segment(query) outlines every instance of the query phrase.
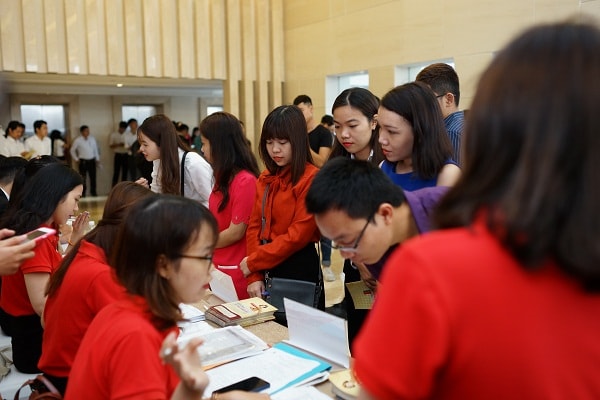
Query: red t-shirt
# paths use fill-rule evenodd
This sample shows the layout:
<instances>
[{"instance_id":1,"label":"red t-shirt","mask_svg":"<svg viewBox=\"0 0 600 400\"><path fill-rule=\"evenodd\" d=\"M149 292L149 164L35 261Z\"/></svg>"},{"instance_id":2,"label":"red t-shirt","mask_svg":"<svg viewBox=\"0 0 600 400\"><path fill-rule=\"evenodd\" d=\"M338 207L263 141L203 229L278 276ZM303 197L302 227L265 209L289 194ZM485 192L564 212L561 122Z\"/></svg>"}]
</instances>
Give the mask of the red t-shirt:
<instances>
[{"instance_id":1,"label":"red t-shirt","mask_svg":"<svg viewBox=\"0 0 600 400\"><path fill-rule=\"evenodd\" d=\"M76 353L86 330L97 313L107 305L113 303L124 295L124 288L118 284L114 276L113 269L107 265L106 257L102 249L89 242L82 240L77 254L70 265L58 291L52 296L47 299L44 312L45 327L42 346L42 355L38 364L41 371L57 377L68 377Z\"/></svg>"},{"instance_id":2,"label":"red t-shirt","mask_svg":"<svg viewBox=\"0 0 600 400\"><path fill-rule=\"evenodd\" d=\"M38 241L34 250L35 254L33 258L24 261L21 265L16 273L12 275L4 276L2 280L2 288L0 300L0 306L9 314L13 316L23 316L36 314L31 304L27 291L25 283L24 274L35 273L44 273L51 274L60 264L62 257L57 249L58 243L58 235L52 235ZM49 226L42 225L44 228Z\"/></svg>"},{"instance_id":3,"label":"red t-shirt","mask_svg":"<svg viewBox=\"0 0 600 400\"><path fill-rule=\"evenodd\" d=\"M229 202L223 211L219 212L218 209L223 197L222 193L213 190L209 198L209 208L217 220L219 232L221 232L229 227L231 223L237 224L242 223L248 225L254 202L256 190L256 184L257 178L249 172L244 170L238 173L231 182L229 189ZM241 260L247 255L246 248L246 239L245 236L238 241L226 247L215 249L213 261L216 267L221 271L231 276L233 280L239 299L245 299L249 297L247 291L247 282L239 267Z\"/></svg>"},{"instance_id":4,"label":"red t-shirt","mask_svg":"<svg viewBox=\"0 0 600 400\"><path fill-rule=\"evenodd\" d=\"M100 311L87 330L74 361L68 383L65 398L73 400L138 399L170 399L179 381L177 376L171 366L163 364L159 356L159 352L163 340L172 329L162 332L157 330L150 321L151 316L147 311L147 304L143 298L135 297L125 299L109 305Z\"/></svg>"},{"instance_id":5,"label":"red t-shirt","mask_svg":"<svg viewBox=\"0 0 600 400\"><path fill-rule=\"evenodd\" d=\"M472 227L430 233L406 243L387 261L374 307L356 341L353 351L356 373L364 388L376 399L596 399L600 398L600 294L585 293L579 284L565 275L550 261L534 271L525 270L500 244L481 223Z\"/></svg>"}]
</instances>

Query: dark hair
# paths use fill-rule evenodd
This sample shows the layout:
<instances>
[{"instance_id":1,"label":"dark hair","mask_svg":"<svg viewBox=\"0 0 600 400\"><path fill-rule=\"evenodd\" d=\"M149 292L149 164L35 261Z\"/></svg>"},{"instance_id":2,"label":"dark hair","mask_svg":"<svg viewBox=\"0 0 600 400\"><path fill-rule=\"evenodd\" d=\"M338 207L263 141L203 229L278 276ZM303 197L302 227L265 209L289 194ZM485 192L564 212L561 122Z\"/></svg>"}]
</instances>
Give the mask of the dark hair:
<instances>
[{"instance_id":1,"label":"dark hair","mask_svg":"<svg viewBox=\"0 0 600 400\"><path fill-rule=\"evenodd\" d=\"M354 219L363 218L370 219L382 203L389 203L394 207L400 206L405 200L403 189L394 184L386 174L377 166L367 161L355 160L343 157L338 157L327 162L318 172L312 182L306 196L306 203L307 211L312 214L321 214L331 210L339 210L345 212L349 217Z\"/></svg>"},{"instance_id":2,"label":"dark hair","mask_svg":"<svg viewBox=\"0 0 600 400\"><path fill-rule=\"evenodd\" d=\"M335 100L332 107L332 114L338 107L349 106L359 111L371 122L375 119L378 112L379 100L373 93L366 89L357 87L346 89L341 92ZM378 141L379 136L378 131L378 126L372 132L370 143L370 147L373 152L373 155L370 161L374 164L379 165L384 158L381 146ZM329 159L340 156L350 157L350 153L340 144L338 140L335 140Z\"/></svg>"},{"instance_id":3,"label":"dark hair","mask_svg":"<svg viewBox=\"0 0 600 400\"><path fill-rule=\"evenodd\" d=\"M117 184L112 188L108 196L105 204L102 218L94 229L87 233L82 239L87 241L97 246L103 250L107 259L109 259L114 247L117 232L128 210L134 204L144 198L155 194L143 186L130 181L125 181ZM74 245L63 259L59 267L51 276L46 291L46 296L52 296L58 291L71 264L75 258L79 250L81 244L81 240Z\"/></svg>"},{"instance_id":4,"label":"dark hair","mask_svg":"<svg viewBox=\"0 0 600 400\"><path fill-rule=\"evenodd\" d=\"M453 67L445 63L436 63L428 66L421 70L416 77L416 81L422 82L429 86L436 94L441 95L448 93L452 93L454 96L456 106L458 106L460 98L459 79L457 74Z\"/></svg>"},{"instance_id":5,"label":"dark hair","mask_svg":"<svg viewBox=\"0 0 600 400\"><path fill-rule=\"evenodd\" d=\"M9 204L14 202L19 196L19 194L24 187L27 181L37 173L43 167L56 163L60 163L59 159L53 156L47 155L42 155L30 159L23 168L18 171L14 178Z\"/></svg>"},{"instance_id":6,"label":"dark hair","mask_svg":"<svg viewBox=\"0 0 600 400\"><path fill-rule=\"evenodd\" d=\"M175 126L177 132L185 132L189 131L189 126L182 122L174 122L174 126Z\"/></svg>"},{"instance_id":7,"label":"dark hair","mask_svg":"<svg viewBox=\"0 0 600 400\"><path fill-rule=\"evenodd\" d=\"M5 215L0 223L2 227L14 230L17 235L23 234L37 228L50 219L59 204L64 200L66 195L76 187L84 184L81 175L66 165L59 163L54 163L41 169L32 177L27 182L16 198L12 196L8 208Z\"/></svg>"},{"instance_id":8,"label":"dark hair","mask_svg":"<svg viewBox=\"0 0 600 400\"><path fill-rule=\"evenodd\" d=\"M328 126L330 126L334 124L334 121L333 116L329 115L323 115L321 119L321 124L325 124Z\"/></svg>"},{"instance_id":9,"label":"dark hair","mask_svg":"<svg viewBox=\"0 0 600 400\"><path fill-rule=\"evenodd\" d=\"M43 120L36 120L34 123L34 133L35 131L35 130L40 129L45 123L47 126L47 122Z\"/></svg>"},{"instance_id":10,"label":"dark hair","mask_svg":"<svg viewBox=\"0 0 600 400\"><path fill-rule=\"evenodd\" d=\"M178 305L178 300L169 283L157 271L162 258L173 261L179 259L178 255L184 253L188 246L196 240L201 230L210 229L213 237L212 245L216 244L218 233L216 220L209 210L196 201L179 196L165 195L158 195L145 198L134 205L128 213L118 232L114 249L111 259L118 279L128 293L141 296L145 298L154 317L154 324L159 329L165 329L172 326L182 318Z\"/></svg>"},{"instance_id":11,"label":"dark hair","mask_svg":"<svg viewBox=\"0 0 600 400\"><path fill-rule=\"evenodd\" d=\"M15 120L13 120L8 123L6 131L4 136L7 137L9 131L13 131L20 127L20 122Z\"/></svg>"},{"instance_id":12,"label":"dark hair","mask_svg":"<svg viewBox=\"0 0 600 400\"><path fill-rule=\"evenodd\" d=\"M79 130L81 131L79 132L82 132L87 129L88 129L90 128L86 125L81 125Z\"/></svg>"},{"instance_id":13,"label":"dark hair","mask_svg":"<svg viewBox=\"0 0 600 400\"><path fill-rule=\"evenodd\" d=\"M312 101L310 97L308 95L304 95L304 94L296 97L293 102L293 105L297 105L296 106L302 103L309 105L312 105Z\"/></svg>"},{"instance_id":14,"label":"dark hair","mask_svg":"<svg viewBox=\"0 0 600 400\"><path fill-rule=\"evenodd\" d=\"M159 174L162 187L162 192L166 194L173 194L177 195L181 194L180 164L178 150L178 134L176 133L174 125L166 115L160 114L146 118L137 131L141 132L151 140L159 147L160 153L160 169Z\"/></svg>"},{"instance_id":15,"label":"dark hair","mask_svg":"<svg viewBox=\"0 0 600 400\"><path fill-rule=\"evenodd\" d=\"M597 173L597 159L600 152L600 121L597 116L600 81L597 77L600 69L600 30L591 23L563 22L539 26L528 30L499 52L481 78L466 125L465 136L465 161L462 175L457 184L440 204L437 215L437 224L442 227L466 226L472 223L483 211L490 229L510 252L527 268L534 268L548 258L554 259L562 270L574 277L588 289L600 292L600 215L597 211L600 200Z\"/></svg>"},{"instance_id":16,"label":"dark hair","mask_svg":"<svg viewBox=\"0 0 600 400\"><path fill-rule=\"evenodd\" d=\"M211 150L211 162L215 179L215 190L221 192L224 197L218 207L219 212L223 211L229 202L229 187L235 176L239 172L245 170L257 177L260 173L257 161L248 145L239 120L231 114L224 112L215 112L203 120L200 125L200 133L209 141Z\"/></svg>"},{"instance_id":17,"label":"dark hair","mask_svg":"<svg viewBox=\"0 0 600 400\"><path fill-rule=\"evenodd\" d=\"M119 128L122 129L126 129L128 127L128 123L125 121L120 121L119 124Z\"/></svg>"},{"instance_id":18,"label":"dark hair","mask_svg":"<svg viewBox=\"0 0 600 400\"><path fill-rule=\"evenodd\" d=\"M127 125L129 125L134 122L137 124L138 123L137 119L133 118L132 118L127 121Z\"/></svg>"},{"instance_id":19,"label":"dark hair","mask_svg":"<svg viewBox=\"0 0 600 400\"><path fill-rule=\"evenodd\" d=\"M53 141L57 139L62 139L62 134L60 131L55 129L56 130L52 130L50 134L50 139Z\"/></svg>"},{"instance_id":20,"label":"dark hair","mask_svg":"<svg viewBox=\"0 0 600 400\"><path fill-rule=\"evenodd\" d=\"M308 138L306 131L306 121L301 110L297 106L283 105L276 108L267 115L262 128L259 145L259 154L268 171L273 175L278 173L281 170L268 154L267 145L267 141L275 139L286 140L290 142L292 151L291 154L292 159L290 163L292 184L296 184L304 173L307 162L313 163L312 157L310 153Z\"/></svg>"},{"instance_id":21,"label":"dark hair","mask_svg":"<svg viewBox=\"0 0 600 400\"><path fill-rule=\"evenodd\" d=\"M24 169L28 162L23 158L18 156L14 156L12 157L3 157L0 161L0 184L5 185L10 184L8 183L13 182L16 175L19 171Z\"/></svg>"},{"instance_id":22,"label":"dark hair","mask_svg":"<svg viewBox=\"0 0 600 400\"><path fill-rule=\"evenodd\" d=\"M411 124L414 136L412 155L412 164L414 173L422 179L431 179L436 177L444 166L452 156L453 150L444 123L440 107L432 90L425 84L421 82L412 82L397 87L388 92L381 100L381 107L400 115Z\"/></svg>"}]
</instances>

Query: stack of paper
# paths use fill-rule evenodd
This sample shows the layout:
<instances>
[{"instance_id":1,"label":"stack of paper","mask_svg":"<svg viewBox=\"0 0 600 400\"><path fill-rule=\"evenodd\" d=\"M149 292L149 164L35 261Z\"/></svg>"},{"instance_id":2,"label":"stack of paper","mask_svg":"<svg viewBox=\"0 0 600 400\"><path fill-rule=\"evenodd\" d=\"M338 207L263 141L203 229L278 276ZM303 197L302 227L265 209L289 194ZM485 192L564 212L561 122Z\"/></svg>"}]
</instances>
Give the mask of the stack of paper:
<instances>
[{"instance_id":1,"label":"stack of paper","mask_svg":"<svg viewBox=\"0 0 600 400\"><path fill-rule=\"evenodd\" d=\"M235 325L246 326L263 322L274 319L274 313L277 309L262 299L257 297L216 305L208 308L205 313L206 319L220 326L226 326Z\"/></svg>"}]
</instances>

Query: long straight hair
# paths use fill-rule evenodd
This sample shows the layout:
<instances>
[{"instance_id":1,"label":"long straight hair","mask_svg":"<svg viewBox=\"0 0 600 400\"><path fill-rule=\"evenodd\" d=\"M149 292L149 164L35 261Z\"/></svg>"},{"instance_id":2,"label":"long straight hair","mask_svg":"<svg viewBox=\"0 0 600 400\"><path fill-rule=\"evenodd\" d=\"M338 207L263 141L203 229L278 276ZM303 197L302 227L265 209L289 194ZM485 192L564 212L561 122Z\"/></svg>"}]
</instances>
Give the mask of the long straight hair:
<instances>
[{"instance_id":1,"label":"long straight hair","mask_svg":"<svg viewBox=\"0 0 600 400\"><path fill-rule=\"evenodd\" d=\"M183 146L184 142L179 137L171 120L165 114L158 114L145 119L143 123L139 126L138 131L142 133L155 143L160 148L160 168L159 173L160 183L162 187L162 193L178 195L181 194L180 162L179 158L178 147Z\"/></svg>"},{"instance_id":2,"label":"long straight hair","mask_svg":"<svg viewBox=\"0 0 600 400\"><path fill-rule=\"evenodd\" d=\"M245 170L257 177L260 173L257 161L250 148L243 131L241 123L234 115L224 112L216 112L205 118L201 123L199 128L202 136L210 142L211 154L211 163L215 179L215 190L222 194L223 198L218 207L219 212L223 211L227 205L230 199L229 188L235 176L240 172Z\"/></svg>"},{"instance_id":3,"label":"long straight hair","mask_svg":"<svg viewBox=\"0 0 600 400\"><path fill-rule=\"evenodd\" d=\"M483 211L488 226L508 250L527 268L534 268L549 258L556 260L560 268L591 290L600 291L600 224L598 178L598 155L600 151L600 120L597 116L600 87L600 30L592 24L564 22L536 27L525 32L500 52L482 76L466 123L464 146L465 161L462 176L439 205L436 221L439 227L469 226Z\"/></svg>"},{"instance_id":4,"label":"long straight hair","mask_svg":"<svg viewBox=\"0 0 600 400\"><path fill-rule=\"evenodd\" d=\"M296 184L305 171L306 163L313 163L312 157L310 151L308 137L306 130L306 121L301 110L297 106L289 105L283 105L276 108L268 114L264 122L261 134L259 146L259 154L267 169L272 174L277 174L281 169L270 157L267 150L267 140L280 139L290 141L292 151L292 159L290 164L292 184Z\"/></svg>"}]
</instances>

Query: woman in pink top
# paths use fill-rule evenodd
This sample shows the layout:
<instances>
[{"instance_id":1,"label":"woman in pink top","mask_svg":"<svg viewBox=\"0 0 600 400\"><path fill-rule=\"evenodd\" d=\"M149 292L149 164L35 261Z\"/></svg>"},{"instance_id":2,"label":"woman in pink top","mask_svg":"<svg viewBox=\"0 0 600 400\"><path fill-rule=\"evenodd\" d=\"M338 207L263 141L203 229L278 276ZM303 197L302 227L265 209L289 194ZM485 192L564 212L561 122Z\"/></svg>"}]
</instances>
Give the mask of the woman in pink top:
<instances>
[{"instance_id":1,"label":"woman in pink top","mask_svg":"<svg viewBox=\"0 0 600 400\"><path fill-rule=\"evenodd\" d=\"M209 209L217 219L219 232L219 236L214 255L214 264L221 271L231 276L239 299L248 298L247 287L247 282L239 268L240 261L247 255L245 235L255 199L256 183L259 172L258 165L243 131L240 121L233 115L223 112L217 112L209 116L202 121L200 127L202 146L205 158L212 164L215 180L215 184L209 199Z\"/></svg>"}]
</instances>

